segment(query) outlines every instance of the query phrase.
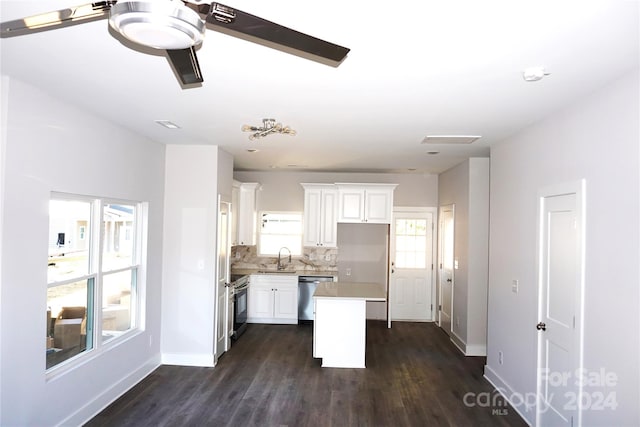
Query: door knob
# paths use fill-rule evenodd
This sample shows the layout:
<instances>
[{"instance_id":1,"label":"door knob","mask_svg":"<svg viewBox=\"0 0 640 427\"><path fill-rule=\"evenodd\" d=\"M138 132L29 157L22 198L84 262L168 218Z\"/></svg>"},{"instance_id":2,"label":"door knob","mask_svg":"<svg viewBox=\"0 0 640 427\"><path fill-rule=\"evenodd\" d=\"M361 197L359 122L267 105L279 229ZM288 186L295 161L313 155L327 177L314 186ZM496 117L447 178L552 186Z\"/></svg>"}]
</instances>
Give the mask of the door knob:
<instances>
[{"instance_id":1,"label":"door knob","mask_svg":"<svg viewBox=\"0 0 640 427\"><path fill-rule=\"evenodd\" d=\"M536 325L536 329L539 330L545 331L546 329L546 324L542 322L541 322Z\"/></svg>"}]
</instances>

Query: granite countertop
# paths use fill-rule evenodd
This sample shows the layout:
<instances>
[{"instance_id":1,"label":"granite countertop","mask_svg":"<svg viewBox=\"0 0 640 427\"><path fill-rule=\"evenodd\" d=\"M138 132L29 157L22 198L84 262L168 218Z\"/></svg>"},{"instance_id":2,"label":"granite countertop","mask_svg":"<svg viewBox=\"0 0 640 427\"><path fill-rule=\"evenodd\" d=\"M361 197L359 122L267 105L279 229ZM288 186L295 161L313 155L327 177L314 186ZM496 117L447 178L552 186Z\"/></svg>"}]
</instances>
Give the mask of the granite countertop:
<instances>
[{"instance_id":1,"label":"granite countertop","mask_svg":"<svg viewBox=\"0 0 640 427\"><path fill-rule=\"evenodd\" d=\"M318 285L313 296L315 298L360 299L364 299L367 301L386 301L386 292L383 286L379 284L369 283L335 282L321 282Z\"/></svg>"},{"instance_id":2,"label":"granite countertop","mask_svg":"<svg viewBox=\"0 0 640 427\"><path fill-rule=\"evenodd\" d=\"M302 269L294 270L284 269L286 270L264 269L250 269L245 268L241 269L231 269L231 274L236 275L249 275L256 274L279 275L311 276L337 276L338 272L334 270L308 270Z\"/></svg>"}]
</instances>

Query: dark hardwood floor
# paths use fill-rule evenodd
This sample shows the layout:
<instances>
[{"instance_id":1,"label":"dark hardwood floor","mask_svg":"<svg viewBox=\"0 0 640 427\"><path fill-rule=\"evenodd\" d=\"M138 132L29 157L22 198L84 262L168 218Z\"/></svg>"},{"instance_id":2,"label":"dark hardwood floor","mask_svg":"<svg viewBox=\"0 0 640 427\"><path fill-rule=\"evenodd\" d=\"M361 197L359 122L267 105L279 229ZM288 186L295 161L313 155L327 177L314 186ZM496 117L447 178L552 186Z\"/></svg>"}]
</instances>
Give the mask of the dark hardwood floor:
<instances>
[{"instance_id":1,"label":"dark hardwood floor","mask_svg":"<svg viewBox=\"0 0 640 427\"><path fill-rule=\"evenodd\" d=\"M251 325L214 368L162 366L90 421L87 426L395 426L526 426L524 422L483 377L484 357L464 357L434 323L394 323L392 329L387 329L384 321L368 321L366 369L320 368L320 360L312 358L312 327L308 325Z\"/></svg>"}]
</instances>

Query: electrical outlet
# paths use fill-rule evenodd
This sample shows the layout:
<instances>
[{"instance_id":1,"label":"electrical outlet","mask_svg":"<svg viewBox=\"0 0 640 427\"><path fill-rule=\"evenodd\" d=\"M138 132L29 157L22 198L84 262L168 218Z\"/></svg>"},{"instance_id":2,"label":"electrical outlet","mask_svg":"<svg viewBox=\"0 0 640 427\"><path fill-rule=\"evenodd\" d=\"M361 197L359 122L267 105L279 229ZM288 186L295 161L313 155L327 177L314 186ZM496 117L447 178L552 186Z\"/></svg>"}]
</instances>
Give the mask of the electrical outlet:
<instances>
[{"instance_id":1,"label":"electrical outlet","mask_svg":"<svg viewBox=\"0 0 640 427\"><path fill-rule=\"evenodd\" d=\"M346 276L350 276L351 274L351 268L346 268L345 271Z\"/></svg>"},{"instance_id":2,"label":"electrical outlet","mask_svg":"<svg viewBox=\"0 0 640 427\"><path fill-rule=\"evenodd\" d=\"M327 262L330 261L331 261L331 256L330 254L326 254L324 258L326 262L327 260Z\"/></svg>"},{"instance_id":3,"label":"electrical outlet","mask_svg":"<svg viewBox=\"0 0 640 427\"><path fill-rule=\"evenodd\" d=\"M517 279L513 279L515 280L512 280L512 285L511 289L513 293L518 293L519 289L519 282Z\"/></svg>"},{"instance_id":4,"label":"electrical outlet","mask_svg":"<svg viewBox=\"0 0 640 427\"><path fill-rule=\"evenodd\" d=\"M503 353L504 352L500 351L498 353L498 362L501 366L503 363Z\"/></svg>"}]
</instances>

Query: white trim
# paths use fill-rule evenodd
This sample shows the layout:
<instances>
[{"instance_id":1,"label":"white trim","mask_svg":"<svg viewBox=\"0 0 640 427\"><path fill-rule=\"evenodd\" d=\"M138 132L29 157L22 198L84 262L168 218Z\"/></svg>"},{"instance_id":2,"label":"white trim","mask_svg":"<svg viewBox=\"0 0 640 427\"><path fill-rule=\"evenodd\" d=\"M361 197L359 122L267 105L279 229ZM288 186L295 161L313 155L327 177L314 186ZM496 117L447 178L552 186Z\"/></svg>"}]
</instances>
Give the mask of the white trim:
<instances>
[{"instance_id":1,"label":"white trim","mask_svg":"<svg viewBox=\"0 0 640 427\"><path fill-rule=\"evenodd\" d=\"M137 369L114 383L108 388L84 405L64 419L58 424L59 426L76 425L83 425L140 382L160 366L160 359L159 355L155 355Z\"/></svg>"},{"instance_id":2,"label":"white trim","mask_svg":"<svg viewBox=\"0 0 640 427\"><path fill-rule=\"evenodd\" d=\"M468 344L458 335L452 330L450 337L451 342L466 356L486 356L486 344Z\"/></svg>"},{"instance_id":3,"label":"white trim","mask_svg":"<svg viewBox=\"0 0 640 427\"><path fill-rule=\"evenodd\" d=\"M162 353L161 358L161 364L166 365L190 366L203 367L214 367L215 361L214 354L210 353Z\"/></svg>"},{"instance_id":4,"label":"white trim","mask_svg":"<svg viewBox=\"0 0 640 427\"><path fill-rule=\"evenodd\" d=\"M457 335L455 331L454 332L453 329L450 332L450 339L453 344L465 355L466 355L465 351L466 345L460 336Z\"/></svg>"},{"instance_id":5,"label":"white trim","mask_svg":"<svg viewBox=\"0 0 640 427\"><path fill-rule=\"evenodd\" d=\"M485 365L485 369L484 378L494 387L497 392L501 394L504 398L525 422L530 426L532 425L526 416L522 409L521 405L514 404L522 402L523 398L522 394L518 393L495 372L489 365ZM535 408L531 406L529 407L525 407L524 410L526 412L533 410ZM518 396L520 402L514 402L511 397ZM524 401L526 405L526 400L524 400Z\"/></svg>"},{"instance_id":6,"label":"white trim","mask_svg":"<svg viewBox=\"0 0 640 427\"><path fill-rule=\"evenodd\" d=\"M389 261L391 263L394 249L395 227L396 213L420 214L424 214L426 219L430 216L432 226L431 233L431 261L432 267L430 276L431 282L431 303L430 316L428 319L416 320L407 320L418 322L437 322L438 302L436 301L437 293L437 268L438 254L437 250L438 236L438 229L437 225L438 217L438 207L418 207L394 206L392 212L392 216L389 233ZM391 294L389 290L389 301L387 301L387 318L388 328L390 328L392 323L391 306ZM390 287L391 281L391 265L388 265L387 271L388 275L387 282ZM396 319L393 321L404 321L401 319Z\"/></svg>"},{"instance_id":7,"label":"white trim","mask_svg":"<svg viewBox=\"0 0 640 427\"><path fill-rule=\"evenodd\" d=\"M467 356L486 356L487 354L486 348L486 344L473 344L471 345L466 345L466 349L465 354Z\"/></svg>"},{"instance_id":8,"label":"white trim","mask_svg":"<svg viewBox=\"0 0 640 427\"><path fill-rule=\"evenodd\" d=\"M441 281L442 274L440 264L442 260L442 242L441 215L444 210L451 209L453 220L453 243L452 241L454 261L455 259L455 238L456 228L455 203L449 203L451 204L440 205L438 208L436 222L437 220L437 253L435 269L437 272L437 282L436 286L437 290L436 321L438 326L443 329L440 315L441 309L437 308L440 307L442 302ZM450 331L445 331L448 335L452 336L454 329L454 312L453 308L455 285L455 263L452 272L450 322Z\"/></svg>"}]
</instances>

